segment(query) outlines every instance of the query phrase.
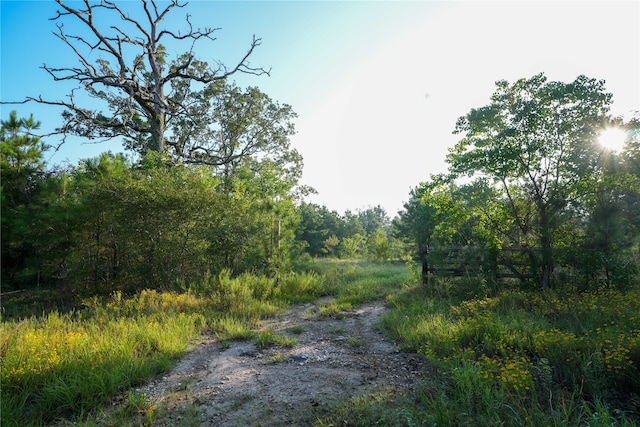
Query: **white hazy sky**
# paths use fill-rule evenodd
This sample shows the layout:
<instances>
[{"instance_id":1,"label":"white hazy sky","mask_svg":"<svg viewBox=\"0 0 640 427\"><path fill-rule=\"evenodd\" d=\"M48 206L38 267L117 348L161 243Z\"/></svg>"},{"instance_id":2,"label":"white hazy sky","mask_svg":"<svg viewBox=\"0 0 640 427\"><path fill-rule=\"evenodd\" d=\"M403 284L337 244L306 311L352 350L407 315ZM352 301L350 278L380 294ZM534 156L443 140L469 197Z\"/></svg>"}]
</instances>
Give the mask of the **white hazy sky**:
<instances>
[{"instance_id":1,"label":"white hazy sky","mask_svg":"<svg viewBox=\"0 0 640 427\"><path fill-rule=\"evenodd\" d=\"M410 188L446 169L445 155L458 138L452 134L457 119L472 108L486 105L498 79L511 81L543 72L552 80L571 81L581 74L607 81L606 89L614 95L614 114L627 114L640 108L640 1L484 1L342 2L274 1L251 2L196 1L174 15L178 24L186 12L192 13L195 26L221 27L217 41L195 50L202 60L221 59L230 63L245 51L253 33L263 41L251 64L272 68L271 77L242 77L237 83L257 86L275 100L292 105L299 116L296 122L298 132L291 141L305 158L304 182L320 191L312 200L340 212L381 204L392 217L408 198ZM68 66L75 60L66 47L51 34L57 4L51 1L22 1L0 0L1 27L0 98L6 101L41 95L61 100L70 87L52 81L39 65ZM89 145L75 142L48 156L51 163L75 162L107 150L123 151L119 144ZM35 105L2 106L1 116L5 120L12 108L24 116L33 112L46 129L60 125L59 111Z\"/></svg>"}]
</instances>

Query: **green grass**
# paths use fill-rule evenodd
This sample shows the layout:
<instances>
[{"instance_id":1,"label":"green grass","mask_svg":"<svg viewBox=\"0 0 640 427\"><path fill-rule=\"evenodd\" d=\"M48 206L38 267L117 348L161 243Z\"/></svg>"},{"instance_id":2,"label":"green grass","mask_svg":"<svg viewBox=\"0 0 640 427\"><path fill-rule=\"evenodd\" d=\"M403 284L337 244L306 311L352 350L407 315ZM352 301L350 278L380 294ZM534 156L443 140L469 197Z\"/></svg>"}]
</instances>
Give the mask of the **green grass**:
<instances>
[{"instance_id":1,"label":"green grass","mask_svg":"<svg viewBox=\"0 0 640 427\"><path fill-rule=\"evenodd\" d=\"M161 421L163 408L153 408L130 388L169 368L201 332L214 332L221 340L252 339L262 346L291 346L296 340L269 330L259 332L260 320L274 316L290 304L309 301L327 294L335 298L320 307L321 314L337 316L360 304L384 297L392 310L383 317L380 326L402 349L418 352L430 361L424 382L407 391L391 386L345 401L325 410L317 425L458 426L495 425L554 426L630 426L639 425L640 365L640 290L603 289L588 292L570 288L547 292L513 289L491 296L480 281L449 279L427 286L413 284L411 271L401 264L333 261L320 261L312 266L311 272L275 279L246 275L233 278L226 272L196 284L181 285L182 292L145 291L126 297L117 293L108 298L87 298L81 308L47 311L38 316L19 316L20 307L8 306L5 313L13 313L0 324L0 344L2 392L2 426L48 425L63 420L81 425L153 425ZM115 396L125 396L123 408L106 418L99 416L100 406ZM201 414L196 406L184 414L190 426L199 424ZM350 337L351 346L359 346L359 337ZM282 361L277 352L272 363ZM286 332L302 333L298 328Z\"/></svg>"},{"instance_id":2,"label":"green grass","mask_svg":"<svg viewBox=\"0 0 640 427\"><path fill-rule=\"evenodd\" d=\"M287 328L286 331L293 334L298 335L299 335L305 332L305 330L304 326L300 325L294 325L292 326Z\"/></svg>"},{"instance_id":3,"label":"green grass","mask_svg":"<svg viewBox=\"0 0 640 427\"><path fill-rule=\"evenodd\" d=\"M352 347L360 347L362 344L362 340L361 338L356 336L351 336L353 337L349 337L349 342Z\"/></svg>"},{"instance_id":4,"label":"green grass","mask_svg":"<svg viewBox=\"0 0 640 427\"><path fill-rule=\"evenodd\" d=\"M395 262L383 262L328 260L318 260L313 266L314 270L326 281L327 293L333 296L332 300L319 304L320 316L341 318L348 311L362 304L397 294L406 288L406 283L410 281L411 273L404 264Z\"/></svg>"},{"instance_id":5,"label":"green grass","mask_svg":"<svg viewBox=\"0 0 640 427\"><path fill-rule=\"evenodd\" d=\"M2 386L0 405L2 426L37 426L65 420L82 425L153 425L155 413L138 395L129 395L129 401L122 410L105 418L99 415L100 407L114 397L171 368L197 336L205 332L215 333L222 342L255 339L260 346L293 346L296 340L269 331L257 332L261 319L272 317L291 304L311 301L323 295L335 295L334 314L364 302L398 292L409 275L403 265L390 263L335 262L322 261L315 264L306 272L285 275L277 280L247 273L233 278L228 270L216 275L207 274L199 282L178 284L179 292L160 292L147 289L129 297L117 292L107 298L95 297L84 299L79 306L73 296L50 290L40 293L18 294L15 298L3 301L4 316L0 325L0 379ZM299 329L290 331L295 334L304 332Z\"/></svg>"},{"instance_id":6,"label":"green grass","mask_svg":"<svg viewBox=\"0 0 640 427\"><path fill-rule=\"evenodd\" d=\"M265 348L274 346L291 347L295 347L297 341L284 335L277 334L271 329L267 329L267 330L260 332L257 337L256 343L259 348Z\"/></svg>"},{"instance_id":7,"label":"green grass","mask_svg":"<svg viewBox=\"0 0 640 427\"><path fill-rule=\"evenodd\" d=\"M269 363L274 364L287 362L288 360L281 352L277 352L270 357L266 359L266 362Z\"/></svg>"},{"instance_id":8,"label":"green grass","mask_svg":"<svg viewBox=\"0 0 640 427\"><path fill-rule=\"evenodd\" d=\"M63 314L53 311L39 318L33 317L17 321L3 321L0 328L2 355L1 379L2 385L2 425L38 425L72 414L81 414L92 410L106 399L122 390L170 368L175 358L184 353L187 346L203 329L204 319L197 311L201 304L199 300L187 295L163 294L152 291L144 291L134 298L125 300L118 293L110 302L87 301L85 310Z\"/></svg>"},{"instance_id":9,"label":"green grass","mask_svg":"<svg viewBox=\"0 0 640 427\"><path fill-rule=\"evenodd\" d=\"M256 333L260 320L274 316L291 303L312 300L326 292L326 282L315 272L291 274L278 280L249 274L232 277L227 270L217 276L207 275L198 283L179 283L180 292L163 292L145 290L129 297L117 292L107 298L94 297L83 300L81 306L64 305L65 312L44 309L39 316L32 313L45 307L39 298L31 305L21 295L13 301L3 301L4 317L0 326L0 343L2 398L0 404L2 426L24 426L48 424L61 420L72 420L90 425L96 411L109 399L172 367L176 359L185 353L190 343L202 332L213 332L224 342L239 339L256 339L266 345L292 345L295 341L286 337ZM134 424L149 425L154 421L151 411ZM139 413L134 404L126 406ZM57 294L56 299L64 300L64 296Z\"/></svg>"},{"instance_id":10,"label":"green grass","mask_svg":"<svg viewBox=\"0 0 640 427\"><path fill-rule=\"evenodd\" d=\"M430 361L432 367L423 384L413 390L383 389L366 396L359 396L335 408L334 415L319 421L319 425L457 425L548 425L631 426L639 423L638 399L640 384L640 290L621 291L609 289L586 292L570 288L555 291L509 290L488 298L480 283L447 280L425 287L417 285L387 299L393 310L383 317L381 328L406 350L418 352Z\"/></svg>"},{"instance_id":11,"label":"green grass","mask_svg":"<svg viewBox=\"0 0 640 427\"><path fill-rule=\"evenodd\" d=\"M391 262L348 261L334 260L318 260L313 266L314 270L321 276L326 283L326 293L335 297L332 303L336 305L348 308L396 294L405 288L411 281L411 272L403 263Z\"/></svg>"}]
</instances>

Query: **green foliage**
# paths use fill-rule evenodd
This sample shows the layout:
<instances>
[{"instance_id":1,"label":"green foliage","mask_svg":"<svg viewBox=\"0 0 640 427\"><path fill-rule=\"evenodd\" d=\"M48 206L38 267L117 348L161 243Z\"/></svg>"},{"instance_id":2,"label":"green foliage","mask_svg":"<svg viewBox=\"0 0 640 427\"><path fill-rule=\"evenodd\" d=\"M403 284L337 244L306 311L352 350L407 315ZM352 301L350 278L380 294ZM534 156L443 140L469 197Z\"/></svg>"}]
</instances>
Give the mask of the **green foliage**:
<instances>
[{"instance_id":1,"label":"green foliage","mask_svg":"<svg viewBox=\"0 0 640 427\"><path fill-rule=\"evenodd\" d=\"M448 181L448 177L434 176L430 181L422 184L419 189L415 190L411 199L394 223L394 231L399 237L411 239L414 243L414 251L417 251L419 245L440 246L466 246L472 244L483 246L491 246L495 244L495 233L490 230L491 223L487 213L496 208L492 199L496 193L483 181L477 181L469 184L459 185Z\"/></svg>"},{"instance_id":2,"label":"green foliage","mask_svg":"<svg viewBox=\"0 0 640 427\"><path fill-rule=\"evenodd\" d=\"M580 76L570 83L548 81L543 73L528 79L521 79L512 84L499 80L489 105L472 110L458 120L455 131L462 137L447 157L449 171L447 175L435 176L412 191L410 200L393 224L396 237L414 243L414 254L424 245L452 247L475 247L490 253L489 262L475 267L495 272L503 261L514 275L515 269L502 248L518 251L522 254L518 262L527 273L517 275L522 282L534 282L544 289L567 279L586 288L602 285L623 287L632 285L640 273L637 254L640 242L637 214L639 185L637 163L639 142L637 117L627 123L608 115L612 96L604 91L604 82ZM628 137L622 153L609 152L596 142L603 128L611 126L627 130Z\"/></svg>"},{"instance_id":3,"label":"green foliage","mask_svg":"<svg viewBox=\"0 0 640 427\"><path fill-rule=\"evenodd\" d=\"M377 260L387 260L393 255L400 259L402 248L392 251L395 240L391 233L391 223L384 209L378 206L353 213L348 210L343 216L334 211L330 211L324 206L302 203L299 208L301 219L299 227L296 231L296 237L302 244L306 252L312 256L337 255L341 258L348 259L367 258Z\"/></svg>"},{"instance_id":4,"label":"green foliage","mask_svg":"<svg viewBox=\"0 0 640 427\"><path fill-rule=\"evenodd\" d=\"M373 256L375 260L381 261L385 261L389 259L391 246L390 247L389 239L385 230L379 227L370 237L370 252Z\"/></svg>"},{"instance_id":5,"label":"green foliage","mask_svg":"<svg viewBox=\"0 0 640 427\"><path fill-rule=\"evenodd\" d=\"M554 421L577 425L608 419L618 424L633 425L633 408L628 404L640 386L638 350L640 319L637 314L640 295L636 289L625 292L609 289L581 292L571 288L544 292L528 290L509 290L489 298L459 281L452 290L437 293L421 287L389 299L394 309L382 319L382 327L395 339L428 358L439 369L417 392L420 402L407 398L398 403L386 401L370 410L387 416L398 407L403 407L410 413L416 412L429 424L446 415L458 417L461 424L514 424L553 425ZM509 411L497 410L509 407Z\"/></svg>"},{"instance_id":6,"label":"green foliage","mask_svg":"<svg viewBox=\"0 0 640 427\"><path fill-rule=\"evenodd\" d=\"M321 256L325 254L325 243L333 234L339 241L343 235L342 230L344 223L338 212L330 211L324 206L320 206L302 202L298 208L301 218L299 226L296 232L296 239L304 243L304 250L312 256Z\"/></svg>"},{"instance_id":7,"label":"green foliage","mask_svg":"<svg viewBox=\"0 0 640 427\"><path fill-rule=\"evenodd\" d=\"M332 235L324 241L324 248L326 251L328 255L333 256L336 250L336 249L340 243L340 240L334 235Z\"/></svg>"},{"instance_id":8,"label":"green foliage","mask_svg":"<svg viewBox=\"0 0 640 427\"><path fill-rule=\"evenodd\" d=\"M340 254L341 258L348 259L355 259L361 257L366 248L366 239L364 235L357 233L349 237L345 237L342 241L340 245Z\"/></svg>"},{"instance_id":9,"label":"green foliage","mask_svg":"<svg viewBox=\"0 0 640 427\"><path fill-rule=\"evenodd\" d=\"M215 332L221 340L256 339L260 346L293 346L296 340L268 329L258 333L259 320L273 316L289 302L303 302L331 292L343 298L343 308L398 291L407 276L406 268L398 264L338 263L315 264L316 272L290 274L279 279L249 274L232 277L228 269L217 275L208 274L200 281L182 282L182 293L145 290L128 296L121 292L115 292L106 297L95 296L84 299L82 308L64 314L57 311L46 312L40 317L23 317L18 311L28 309L23 300L16 300L17 307L3 299L3 311L14 313L16 320L3 319L0 325L0 378L3 388L3 397L0 401L3 425L40 425L54 423L63 419L90 425L96 410L113 396L170 368L176 358L183 354L190 341L203 331ZM139 394L133 392L128 395L128 405L107 423L130 425L134 418L142 425L152 425L156 416L154 410ZM358 345L358 339L354 337L351 345ZM294 334L302 331L291 329Z\"/></svg>"},{"instance_id":10,"label":"green foliage","mask_svg":"<svg viewBox=\"0 0 640 427\"><path fill-rule=\"evenodd\" d=\"M201 276L204 268L212 268L205 256L210 244L206 237L207 224L215 224L222 214L216 202L221 199L217 190L218 181L202 169L172 168L135 169L123 157L104 154L99 158L85 161L68 176L59 177L66 187L52 210L61 221L54 225L54 230L67 233L65 251L51 251L49 264L60 265L59 259L65 259L64 270L57 272L77 288L104 292L116 288L130 289L165 286L174 282L178 277L190 280Z\"/></svg>"},{"instance_id":11,"label":"green foliage","mask_svg":"<svg viewBox=\"0 0 640 427\"><path fill-rule=\"evenodd\" d=\"M431 244L431 237L434 231L435 224L435 207L428 203L425 196L430 191L429 184L423 183L411 190L409 201L405 202L398 216L392 222L394 235L402 239L406 239L413 244L413 253L417 253L421 245L427 245Z\"/></svg>"},{"instance_id":12,"label":"green foliage","mask_svg":"<svg viewBox=\"0 0 640 427\"><path fill-rule=\"evenodd\" d=\"M606 120L612 95L604 92L604 82L580 76L572 83L548 82L543 73L528 79L521 79L511 85L504 81L496 82L496 90L488 106L473 110L458 120L456 131L464 136L450 152L447 159L453 174L472 176L480 174L491 180L499 192L506 209L499 210L500 215L486 209L482 212L489 218L492 226L509 244L528 248L533 242L539 249L540 282L543 288L549 287L555 264L554 249L559 245L561 229L575 213L574 207L584 195L598 170L598 151L594 143L601 125Z\"/></svg>"},{"instance_id":13,"label":"green foliage","mask_svg":"<svg viewBox=\"0 0 640 427\"><path fill-rule=\"evenodd\" d=\"M32 280L37 281L37 261L28 256L34 251L35 243L32 239L34 228L40 225L33 222L33 217L38 212L31 202L38 196L41 184L45 177L43 154L49 147L33 134L39 127L41 122L36 122L33 117L19 119L16 112L12 111L7 121L0 121L0 203L2 270L2 290L12 289Z\"/></svg>"},{"instance_id":14,"label":"green foliage","mask_svg":"<svg viewBox=\"0 0 640 427\"><path fill-rule=\"evenodd\" d=\"M146 55L130 56L129 50L104 48L110 58L98 58L94 67L85 55L86 38L67 35L61 27L58 36L72 48L87 68L46 68L52 75L65 74L64 80L76 80L96 99L104 101L112 115L80 108L71 96L68 101L50 102L66 107L64 131L90 138L125 137L125 146L142 156L136 165L120 155L105 154L43 177L42 151L47 148L31 132L39 126L32 118L18 120L14 111L7 122L2 121L2 160L3 289L40 286L63 286L79 292L106 294L115 289L133 291L148 287L171 287L178 278L188 282L202 278L206 271L231 270L233 274L259 270L275 277L289 270L298 216L293 203L295 194L309 189L297 188L302 172L302 157L290 144L289 137L295 133L293 108L277 103L254 86L243 90L225 80L236 72L264 72L245 66L250 51L234 69L220 73L225 66L216 69L186 53L170 61L165 48L158 40L166 31L154 32L164 25L164 16L180 4L170 4L152 20L133 21L118 5L86 5L87 10L78 10L60 1L63 12L53 19L80 19L97 46L139 44L119 33L117 43L82 18L87 13L118 17L135 24L129 29L159 38L144 48ZM180 36L180 40L206 38L214 29L190 30ZM118 62L118 80L114 84L112 60ZM251 50L260 43L254 39Z\"/></svg>"},{"instance_id":15,"label":"green foliage","mask_svg":"<svg viewBox=\"0 0 640 427\"><path fill-rule=\"evenodd\" d=\"M290 105L280 105L256 87L240 88L227 82L217 82L207 86L202 90L193 90L188 86L183 88L184 93L179 96L186 99L188 120L171 121L168 125L168 130L171 135L170 140L177 142L168 146L168 154L177 161L207 164L218 167L221 176L228 178L236 174L238 169L249 163L253 170L259 170L263 167L272 167L296 182L302 175L302 158L296 150L291 147L289 137L296 133L293 121L297 116ZM132 141L132 149L144 152L145 146L139 146L139 141Z\"/></svg>"},{"instance_id":16,"label":"green foliage","mask_svg":"<svg viewBox=\"0 0 640 427\"><path fill-rule=\"evenodd\" d=\"M179 279L187 283L198 281L209 271L231 270L232 274L258 269L274 277L289 270L294 239L293 231L299 222L291 194L293 182L265 162L260 172L245 168L238 169L238 174L223 179L218 177L215 169L209 166L174 166L163 157L152 153L137 164L132 164L122 155L103 154L99 158L84 160L76 167L53 174L40 184L39 192L28 205L15 210L17 216L11 221L3 215L3 226L16 239L3 239L3 243L20 249L23 265L13 274L3 275L3 287L26 285L21 277L37 278L43 285L64 287L87 294L96 293L106 294L116 289L131 291L147 287L170 289Z\"/></svg>"},{"instance_id":17,"label":"green foliage","mask_svg":"<svg viewBox=\"0 0 640 427\"><path fill-rule=\"evenodd\" d=\"M377 230L382 228L386 231L390 226L390 220L385 209L378 205L379 206L370 207L366 209L357 211L356 216L360 223L363 227L368 236L374 234Z\"/></svg>"},{"instance_id":18,"label":"green foliage","mask_svg":"<svg viewBox=\"0 0 640 427\"><path fill-rule=\"evenodd\" d=\"M8 120L0 120L0 175L1 173L3 207L12 208L27 202L38 183L40 176L44 171L43 153L49 148L38 136L33 134L40 126L40 122L36 122L32 115L27 119L23 118L18 119L16 111L12 111Z\"/></svg>"},{"instance_id":19,"label":"green foliage","mask_svg":"<svg viewBox=\"0 0 640 427\"><path fill-rule=\"evenodd\" d=\"M633 121L628 124L614 123L619 128L628 128L629 134L634 136L627 140L627 149L621 153L605 152L601 170L597 180L590 184L590 190L585 197L584 204L589 213L583 233L579 242L580 252L575 258L588 280L606 285L632 283L631 279L640 269L639 263L633 262L639 247L640 223L636 214L640 206L640 174L635 166L634 153L639 145L638 132L633 132L633 128L638 126Z\"/></svg>"}]
</instances>

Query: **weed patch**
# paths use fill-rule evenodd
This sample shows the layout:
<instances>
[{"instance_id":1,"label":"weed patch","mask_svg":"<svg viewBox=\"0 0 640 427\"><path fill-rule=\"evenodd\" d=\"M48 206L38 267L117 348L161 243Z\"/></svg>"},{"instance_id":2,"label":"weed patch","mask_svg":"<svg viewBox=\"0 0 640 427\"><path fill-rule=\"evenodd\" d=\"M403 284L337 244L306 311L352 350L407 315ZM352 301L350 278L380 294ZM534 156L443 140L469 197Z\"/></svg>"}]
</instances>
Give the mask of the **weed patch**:
<instances>
[{"instance_id":1,"label":"weed patch","mask_svg":"<svg viewBox=\"0 0 640 427\"><path fill-rule=\"evenodd\" d=\"M409 275L403 265L391 263L334 263L321 261L306 272L286 275L277 279L247 274L233 277L228 270L217 275L207 274L198 281L176 283L177 292L144 290L132 295L115 292L109 296L84 298L80 303L54 304L62 310L53 310L42 301L71 301L69 296L52 296L50 291L43 292L44 298L35 298L36 306L20 299L20 304L7 307L0 328L0 380L2 387L0 406L3 426L23 426L52 424L62 420L75 423L119 425L152 425L165 416L163 408L152 408L139 393L126 394L128 390L171 368L177 358L184 354L193 340L202 333L214 333L222 341L256 339L260 347L271 346L291 347L297 343L294 339L271 331L256 333L261 320L275 315L289 304L311 301L321 295L334 295L336 302L323 307L324 315L335 316L363 302L396 294L402 290ZM101 406L113 398L124 394L126 401L122 409L105 417L99 413ZM194 407L191 414L181 414L186 425L197 424L199 409ZM32 314L18 306L37 307L38 316ZM295 335L305 331L294 327L287 332ZM611 366L618 361L609 357Z\"/></svg>"},{"instance_id":2,"label":"weed patch","mask_svg":"<svg viewBox=\"0 0 640 427\"><path fill-rule=\"evenodd\" d=\"M286 336L277 334L271 329L268 329L258 334L257 339L257 344L259 348L265 348L273 346L291 347L295 346L297 342L293 339Z\"/></svg>"},{"instance_id":3,"label":"weed patch","mask_svg":"<svg viewBox=\"0 0 640 427\"><path fill-rule=\"evenodd\" d=\"M423 354L438 368L421 390L392 401L381 396L352 401L344 407L360 415L344 415L342 419L330 418L322 422L343 422L353 425L373 424L392 419L399 425L414 425L412 421L395 419L399 410L426 425L459 425L636 425L640 417L633 402L640 389L640 361L638 357L640 292L636 289L623 292L609 289L587 292L570 289L543 292L520 290L508 290L491 297L463 283L447 280L430 288L418 286L387 298L392 310L382 318L381 328L405 348Z\"/></svg>"}]
</instances>

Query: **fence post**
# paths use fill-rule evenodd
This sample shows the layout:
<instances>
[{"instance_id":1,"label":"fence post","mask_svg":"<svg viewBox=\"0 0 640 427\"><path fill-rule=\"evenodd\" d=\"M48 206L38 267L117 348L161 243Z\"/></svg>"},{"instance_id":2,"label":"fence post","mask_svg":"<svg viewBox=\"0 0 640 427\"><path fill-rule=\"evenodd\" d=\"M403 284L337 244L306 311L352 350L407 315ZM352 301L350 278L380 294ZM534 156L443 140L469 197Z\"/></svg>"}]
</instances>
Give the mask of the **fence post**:
<instances>
[{"instance_id":1,"label":"fence post","mask_svg":"<svg viewBox=\"0 0 640 427\"><path fill-rule=\"evenodd\" d=\"M490 280L492 288L493 294L497 294L498 288L498 262L499 250L492 246L488 251L489 261L488 259L490 274Z\"/></svg>"},{"instance_id":2,"label":"fence post","mask_svg":"<svg viewBox=\"0 0 640 427\"><path fill-rule=\"evenodd\" d=\"M422 284L427 284L428 282L429 267L428 262L428 257L429 249L428 245L421 245L420 248L420 257L422 265Z\"/></svg>"}]
</instances>

